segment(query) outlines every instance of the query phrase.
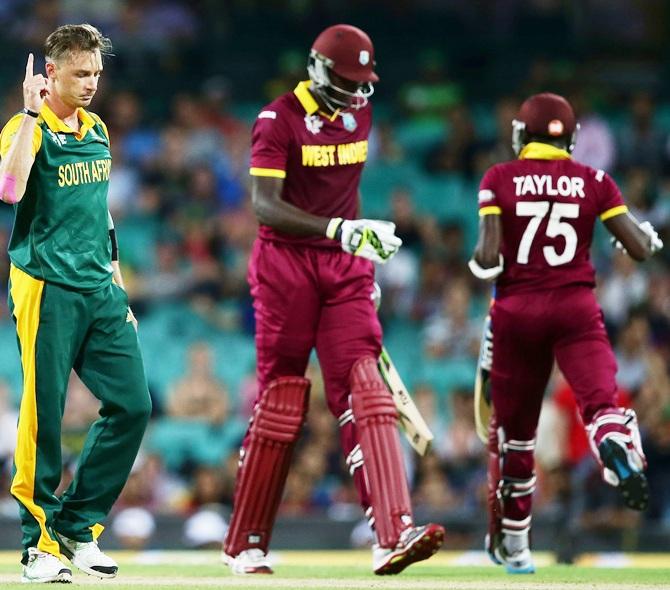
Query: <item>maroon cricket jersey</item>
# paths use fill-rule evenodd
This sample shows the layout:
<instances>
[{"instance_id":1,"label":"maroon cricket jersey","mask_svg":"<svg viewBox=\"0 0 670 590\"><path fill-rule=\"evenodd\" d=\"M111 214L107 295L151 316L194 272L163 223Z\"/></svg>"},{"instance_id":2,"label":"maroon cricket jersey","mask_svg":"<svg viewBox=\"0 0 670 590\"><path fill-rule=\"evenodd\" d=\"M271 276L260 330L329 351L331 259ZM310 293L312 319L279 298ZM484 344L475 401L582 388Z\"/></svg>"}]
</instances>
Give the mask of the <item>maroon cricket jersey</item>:
<instances>
[{"instance_id":1,"label":"maroon cricket jersey","mask_svg":"<svg viewBox=\"0 0 670 590\"><path fill-rule=\"evenodd\" d=\"M251 176L270 176L284 179L282 199L311 214L327 217L355 218L358 214L358 189L363 166L367 158L369 133L371 126L371 108L369 104L360 110L337 113L330 117L319 111L318 105L309 90L310 82L301 82L293 92L284 94L262 109L253 127L250 169ZM325 247L340 248L340 244L324 237L299 237L280 232L262 224L258 236L263 239Z\"/></svg>"},{"instance_id":2,"label":"maroon cricket jersey","mask_svg":"<svg viewBox=\"0 0 670 590\"><path fill-rule=\"evenodd\" d=\"M595 272L590 260L590 248L596 219L605 220L627 211L619 189L609 175L572 160L567 152L546 144L533 142L524 147L520 155L520 159L496 165L488 170L481 181L479 195L479 215L501 214L502 228L501 252L504 258L504 270L496 282L496 296L527 291L550 289L566 285L580 285L595 286Z\"/></svg>"}]
</instances>

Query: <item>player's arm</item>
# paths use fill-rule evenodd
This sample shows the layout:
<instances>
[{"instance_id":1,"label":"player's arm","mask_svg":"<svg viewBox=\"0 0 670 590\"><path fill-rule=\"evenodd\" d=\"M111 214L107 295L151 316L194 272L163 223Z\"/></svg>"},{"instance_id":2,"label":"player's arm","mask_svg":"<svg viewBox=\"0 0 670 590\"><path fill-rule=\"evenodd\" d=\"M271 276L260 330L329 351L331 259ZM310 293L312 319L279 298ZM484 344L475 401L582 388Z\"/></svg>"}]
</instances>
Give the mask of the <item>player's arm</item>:
<instances>
[{"instance_id":1,"label":"player's arm","mask_svg":"<svg viewBox=\"0 0 670 590\"><path fill-rule=\"evenodd\" d=\"M602 171L597 171L595 177L597 190L596 194L599 198L598 207L600 219L608 230L614 237L614 246L626 252L634 259L638 261L643 261L662 248L663 244L650 222L646 221L641 223L630 214L618 187L611 177Z\"/></svg>"},{"instance_id":2,"label":"player's arm","mask_svg":"<svg viewBox=\"0 0 670 590\"><path fill-rule=\"evenodd\" d=\"M472 273L478 278L485 280L493 280L501 274L503 269L503 262L500 250L502 234L502 226L500 213L494 214L485 214L480 216L478 239L473 256L468 265Z\"/></svg>"},{"instance_id":3,"label":"player's arm","mask_svg":"<svg viewBox=\"0 0 670 590\"><path fill-rule=\"evenodd\" d=\"M397 252L402 242L395 234L395 224L386 221L365 219L345 220L341 218L329 218L311 214L283 200L282 195L284 179L270 176L252 176L252 203L256 217L260 223L282 232L298 236L325 236L341 243L343 249L352 254L364 257L379 263L385 263Z\"/></svg>"},{"instance_id":4,"label":"player's arm","mask_svg":"<svg viewBox=\"0 0 670 590\"><path fill-rule=\"evenodd\" d=\"M252 202L254 211L259 223L266 225L281 232L299 236L325 236L330 218L318 216L309 213L285 201L281 198L284 182L283 178L260 176L252 176Z\"/></svg>"},{"instance_id":5,"label":"player's arm","mask_svg":"<svg viewBox=\"0 0 670 590\"><path fill-rule=\"evenodd\" d=\"M622 249L624 249L634 260L642 261L647 259L664 246L658 235L649 221L640 223L627 210L619 214L603 220L604 224L608 230L614 237Z\"/></svg>"},{"instance_id":6,"label":"player's arm","mask_svg":"<svg viewBox=\"0 0 670 590\"><path fill-rule=\"evenodd\" d=\"M0 199L5 202L11 204L17 203L23 198L30 173L41 138L41 134L37 128L37 116L48 93L46 78L41 74L33 75L33 53L28 58L23 86L24 105L28 112L12 119L5 128L0 139L0 154L3 158L0 162Z\"/></svg>"}]
</instances>

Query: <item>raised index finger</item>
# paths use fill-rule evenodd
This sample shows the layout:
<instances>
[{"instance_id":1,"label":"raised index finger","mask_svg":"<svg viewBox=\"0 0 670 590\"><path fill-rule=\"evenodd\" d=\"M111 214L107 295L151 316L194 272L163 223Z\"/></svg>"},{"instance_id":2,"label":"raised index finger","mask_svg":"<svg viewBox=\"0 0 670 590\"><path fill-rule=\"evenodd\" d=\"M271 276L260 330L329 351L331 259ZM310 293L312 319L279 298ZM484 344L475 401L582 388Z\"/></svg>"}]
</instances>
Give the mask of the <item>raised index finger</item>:
<instances>
[{"instance_id":1,"label":"raised index finger","mask_svg":"<svg viewBox=\"0 0 670 590\"><path fill-rule=\"evenodd\" d=\"M26 66L26 75L25 79L27 80L33 76L33 62L34 58L32 53L29 53L29 54Z\"/></svg>"}]
</instances>

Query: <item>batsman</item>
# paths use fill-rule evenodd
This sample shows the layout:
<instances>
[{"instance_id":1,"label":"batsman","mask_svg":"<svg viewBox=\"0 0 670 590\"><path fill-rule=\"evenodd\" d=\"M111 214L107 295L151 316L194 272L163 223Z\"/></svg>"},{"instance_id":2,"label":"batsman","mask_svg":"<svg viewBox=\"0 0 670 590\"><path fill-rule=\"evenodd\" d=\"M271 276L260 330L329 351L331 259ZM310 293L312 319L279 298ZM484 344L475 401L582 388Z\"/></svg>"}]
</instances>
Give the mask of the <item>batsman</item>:
<instances>
[{"instance_id":1,"label":"batsman","mask_svg":"<svg viewBox=\"0 0 670 590\"><path fill-rule=\"evenodd\" d=\"M312 45L308 62L309 79L262 109L253 127L251 160L252 202L260 227L250 261L248 276L254 303L259 394L241 450L232 517L222 556L235 574L273 573L266 554L294 448L307 414L310 384L304 375L312 349L316 348L323 374L329 409L339 421L341 447L363 508L377 537L373 550L373 570L377 575L396 574L412 563L430 557L443 542L444 529L438 525L415 526L397 426L397 409L376 365L381 351L382 333L373 301L374 263L386 263L402 245L391 222L358 218L360 177L366 160L371 122L370 98L376 81L373 43L363 31L350 25L335 25L323 31Z\"/></svg>"},{"instance_id":2,"label":"batsman","mask_svg":"<svg viewBox=\"0 0 670 590\"><path fill-rule=\"evenodd\" d=\"M616 245L636 260L642 261L664 246L649 222L639 223L628 211L618 187L606 173L572 161L571 154L578 128L571 105L561 96L545 92L525 100L513 125L513 145L519 159L491 167L482 178L479 194L479 239L469 268L478 278L495 282L495 296L484 333L477 392L477 411L486 414L489 387L493 410L488 433L489 455L489 531L485 545L493 561L506 567L509 573L532 573L534 569L529 543L532 497L536 481L534 470L535 436L544 392L555 360L573 390L590 443L605 482L618 488L627 507L642 511L648 504L648 487L644 472L646 465L634 410L617 407L616 361L605 330L602 313L594 295L595 273L589 255L595 222L600 219L612 234Z\"/></svg>"}]
</instances>

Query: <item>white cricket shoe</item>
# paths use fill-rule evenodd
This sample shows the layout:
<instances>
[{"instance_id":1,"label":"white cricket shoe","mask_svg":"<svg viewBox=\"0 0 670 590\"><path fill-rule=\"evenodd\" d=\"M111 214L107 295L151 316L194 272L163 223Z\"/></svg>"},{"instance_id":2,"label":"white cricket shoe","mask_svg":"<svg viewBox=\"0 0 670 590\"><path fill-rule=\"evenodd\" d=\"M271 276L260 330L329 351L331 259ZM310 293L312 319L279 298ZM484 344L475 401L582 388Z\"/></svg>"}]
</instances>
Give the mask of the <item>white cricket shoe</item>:
<instances>
[{"instance_id":1,"label":"white cricket shoe","mask_svg":"<svg viewBox=\"0 0 670 590\"><path fill-rule=\"evenodd\" d=\"M59 543L61 551L78 569L90 575L102 578L112 578L117 575L118 567L117 563L99 549L96 541L84 542L80 542L68 538L59 533L55 532L55 536Z\"/></svg>"},{"instance_id":2,"label":"white cricket shoe","mask_svg":"<svg viewBox=\"0 0 670 590\"><path fill-rule=\"evenodd\" d=\"M485 548L491 560L498 565L504 565L507 573L514 574L530 574L535 573L535 568L531 552L527 544L516 551L508 551L503 540L504 536L501 534L495 536L493 544L490 537L487 533L485 541Z\"/></svg>"},{"instance_id":3,"label":"white cricket shoe","mask_svg":"<svg viewBox=\"0 0 670 590\"><path fill-rule=\"evenodd\" d=\"M72 571L64 565L59 558L52 554L44 552L34 547L28 548L28 562L23 567L21 579L21 583L72 583Z\"/></svg>"},{"instance_id":4,"label":"white cricket shoe","mask_svg":"<svg viewBox=\"0 0 670 590\"><path fill-rule=\"evenodd\" d=\"M373 570L376 575L388 575L397 574L413 563L427 559L437 552L444 541L445 531L441 525L431 523L427 525L410 527L401 533L398 543L395 548L385 548L378 545L373 545Z\"/></svg>"},{"instance_id":5,"label":"white cricket shoe","mask_svg":"<svg viewBox=\"0 0 670 590\"><path fill-rule=\"evenodd\" d=\"M231 556L223 553L222 558L225 564L229 566L233 574L237 575L258 574L274 574L267 555L260 549L254 548L242 551L236 556Z\"/></svg>"}]
</instances>

